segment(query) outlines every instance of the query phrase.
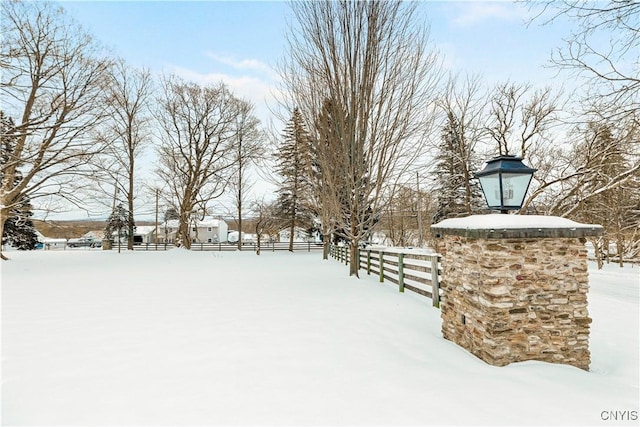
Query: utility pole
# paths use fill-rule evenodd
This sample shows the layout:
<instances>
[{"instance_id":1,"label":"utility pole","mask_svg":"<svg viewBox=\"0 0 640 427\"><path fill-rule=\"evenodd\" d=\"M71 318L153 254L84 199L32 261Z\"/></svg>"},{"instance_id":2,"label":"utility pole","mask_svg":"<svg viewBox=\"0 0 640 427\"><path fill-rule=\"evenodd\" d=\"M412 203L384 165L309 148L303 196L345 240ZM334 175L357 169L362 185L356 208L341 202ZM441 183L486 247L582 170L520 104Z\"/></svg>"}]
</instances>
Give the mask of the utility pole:
<instances>
[{"instance_id":1,"label":"utility pole","mask_svg":"<svg viewBox=\"0 0 640 427\"><path fill-rule=\"evenodd\" d=\"M118 192L118 178L116 174L116 176L114 186L114 192L113 201L112 212L115 212L117 198Z\"/></svg>"},{"instance_id":2,"label":"utility pole","mask_svg":"<svg viewBox=\"0 0 640 427\"><path fill-rule=\"evenodd\" d=\"M158 236L158 216L159 204L158 200L159 196L159 190L157 187L155 193L155 197L156 195L155 202L155 224L154 237L155 249L157 252Z\"/></svg>"}]
</instances>

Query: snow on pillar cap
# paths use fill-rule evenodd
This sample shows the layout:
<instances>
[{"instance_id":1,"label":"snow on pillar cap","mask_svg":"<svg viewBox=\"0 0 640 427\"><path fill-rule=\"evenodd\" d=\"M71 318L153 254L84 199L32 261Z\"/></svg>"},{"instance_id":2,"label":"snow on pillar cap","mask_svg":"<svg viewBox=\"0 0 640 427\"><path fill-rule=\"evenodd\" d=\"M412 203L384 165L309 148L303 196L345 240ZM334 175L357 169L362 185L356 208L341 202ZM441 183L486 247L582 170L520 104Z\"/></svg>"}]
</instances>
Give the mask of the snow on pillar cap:
<instances>
[{"instance_id":1,"label":"snow on pillar cap","mask_svg":"<svg viewBox=\"0 0 640 427\"><path fill-rule=\"evenodd\" d=\"M603 232L602 226L594 224L583 224L564 218L555 216L489 214L485 215L473 215L465 217L447 219L431 226L431 228L438 238L442 235L455 235L473 238L489 238L493 239L518 238L550 238L554 237L579 238L590 236L600 236Z\"/></svg>"}]
</instances>

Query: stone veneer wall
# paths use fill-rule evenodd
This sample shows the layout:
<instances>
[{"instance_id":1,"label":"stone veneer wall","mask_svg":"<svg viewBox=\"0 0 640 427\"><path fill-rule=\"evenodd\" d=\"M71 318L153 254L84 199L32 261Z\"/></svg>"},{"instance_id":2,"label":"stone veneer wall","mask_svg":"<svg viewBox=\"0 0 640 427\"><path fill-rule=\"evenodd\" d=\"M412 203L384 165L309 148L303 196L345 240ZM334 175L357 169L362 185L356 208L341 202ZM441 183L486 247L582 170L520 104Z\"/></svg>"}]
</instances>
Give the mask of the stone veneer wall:
<instances>
[{"instance_id":1,"label":"stone veneer wall","mask_svg":"<svg viewBox=\"0 0 640 427\"><path fill-rule=\"evenodd\" d=\"M589 370L590 356L588 343L590 319L587 308L588 277L585 238L518 238L510 239L472 238L446 234L443 238L443 270L442 333L445 338L456 343L491 365L502 366L518 361L535 360L572 365L585 370Z\"/></svg>"}]
</instances>

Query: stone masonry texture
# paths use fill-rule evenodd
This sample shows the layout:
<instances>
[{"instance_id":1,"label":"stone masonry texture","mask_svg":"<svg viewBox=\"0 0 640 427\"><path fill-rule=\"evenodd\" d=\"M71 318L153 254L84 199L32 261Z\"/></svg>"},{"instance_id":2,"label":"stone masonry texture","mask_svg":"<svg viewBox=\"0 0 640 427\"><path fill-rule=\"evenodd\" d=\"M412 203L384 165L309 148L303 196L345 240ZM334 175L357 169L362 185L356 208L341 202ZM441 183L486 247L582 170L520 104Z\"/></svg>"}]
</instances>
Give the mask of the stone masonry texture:
<instances>
[{"instance_id":1,"label":"stone masonry texture","mask_svg":"<svg viewBox=\"0 0 640 427\"><path fill-rule=\"evenodd\" d=\"M572 365L588 371L590 362L589 339L590 319L587 306L588 282L587 257L584 238L541 238L491 239L446 235L440 240L443 256L443 277L441 287L445 290L441 306L443 336L461 346L491 365L502 366L515 362L533 360Z\"/></svg>"}]
</instances>

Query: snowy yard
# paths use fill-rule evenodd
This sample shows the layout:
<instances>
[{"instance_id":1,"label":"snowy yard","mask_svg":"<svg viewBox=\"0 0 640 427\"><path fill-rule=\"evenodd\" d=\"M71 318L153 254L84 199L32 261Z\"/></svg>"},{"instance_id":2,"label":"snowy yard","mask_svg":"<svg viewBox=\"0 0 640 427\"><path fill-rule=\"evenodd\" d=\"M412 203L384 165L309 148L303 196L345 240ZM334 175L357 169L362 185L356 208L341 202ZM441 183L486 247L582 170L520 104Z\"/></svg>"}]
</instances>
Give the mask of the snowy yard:
<instances>
[{"instance_id":1,"label":"snowy yard","mask_svg":"<svg viewBox=\"0 0 640 427\"><path fill-rule=\"evenodd\" d=\"M166 252L65 251L10 252L11 261L2 263L2 425L579 425L638 425L639 395L639 304L640 268L607 266L602 272L590 264L591 371L539 362L524 362L500 368L490 366L440 336L440 310L431 307L431 301L409 292L401 295L391 283L379 284L375 277L349 278L347 267L335 261L322 261L320 253L225 253L173 250Z\"/></svg>"}]
</instances>

